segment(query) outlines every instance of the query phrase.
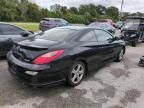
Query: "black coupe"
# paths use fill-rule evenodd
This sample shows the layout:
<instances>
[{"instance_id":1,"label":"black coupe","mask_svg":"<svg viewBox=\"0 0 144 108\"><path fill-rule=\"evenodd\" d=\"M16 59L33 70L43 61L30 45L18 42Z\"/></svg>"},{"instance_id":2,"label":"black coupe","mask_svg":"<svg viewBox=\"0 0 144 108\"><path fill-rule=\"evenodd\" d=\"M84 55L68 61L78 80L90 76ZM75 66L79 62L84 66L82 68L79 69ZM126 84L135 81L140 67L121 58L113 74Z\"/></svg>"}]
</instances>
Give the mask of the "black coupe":
<instances>
[{"instance_id":1,"label":"black coupe","mask_svg":"<svg viewBox=\"0 0 144 108\"><path fill-rule=\"evenodd\" d=\"M83 80L84 76L94 71L98 68L110 62L115 60L120 62L123 58L125 51L125 42L115 37L108 32L104 30L87 27L68 26L66 27L62 27L56 28L46 31L42 33L38 36L32 39L23 41L16 44L13 48L7 55L8 62L9 66L9 70L12 75L17 79L29 85L36 86L42 86L52 84L58 84L63 82L66 81L68 85L74 86L78 85Z\"/></svg>"}]
</instances>

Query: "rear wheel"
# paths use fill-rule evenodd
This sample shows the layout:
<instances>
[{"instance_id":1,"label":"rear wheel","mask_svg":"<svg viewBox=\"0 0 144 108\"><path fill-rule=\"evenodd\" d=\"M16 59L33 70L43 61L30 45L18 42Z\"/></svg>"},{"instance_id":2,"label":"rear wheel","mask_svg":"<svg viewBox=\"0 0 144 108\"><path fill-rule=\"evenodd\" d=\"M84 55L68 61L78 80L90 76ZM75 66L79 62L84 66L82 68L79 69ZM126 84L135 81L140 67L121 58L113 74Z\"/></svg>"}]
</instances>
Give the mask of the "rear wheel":
<instances>
[{"instance_id":1,"label":"rear wheel","mask_svg":"<svg viewBox=\"0 0 144 108\"><path fill-rule=\"evenodd\" d=\"M80 61L76 61L78 62L75 62L73 66L72 67L72 68L69 73L67 79L67 81L68 85L72 86L76 86L81 83L81 82L83 79L86 72L86 67L84 63Z\"/></svg>"},{"instance_id":2,"label":"rear wheel","mask_svg":"<svg viewBox=\"0 0 144 108\"><path fill-rule=\"evenodd\" d=\"M142 43L144 43L144 34L142 37Z\"/></svg>"},{"instance_id":3,"label":"rear wheel","mask_svg":"<svg viewBox=\"0 0 144 108\"><path fill-rule=\"evenodd\" d=\"M123 60L124 56L124 49L125 48L121 49L122 50L118 53L116 61L119 62Z\"/></svg>"},{"instance_id":4,"label":"rear wheel","mask_svg":"<svg viewBox=\"0 0 144 108\"><path fill-rule=\"evenodd\" d=\"M136 47L137 43L137 40L136 39L131 42L132 47Z\"/></svg>"}]
</instances>

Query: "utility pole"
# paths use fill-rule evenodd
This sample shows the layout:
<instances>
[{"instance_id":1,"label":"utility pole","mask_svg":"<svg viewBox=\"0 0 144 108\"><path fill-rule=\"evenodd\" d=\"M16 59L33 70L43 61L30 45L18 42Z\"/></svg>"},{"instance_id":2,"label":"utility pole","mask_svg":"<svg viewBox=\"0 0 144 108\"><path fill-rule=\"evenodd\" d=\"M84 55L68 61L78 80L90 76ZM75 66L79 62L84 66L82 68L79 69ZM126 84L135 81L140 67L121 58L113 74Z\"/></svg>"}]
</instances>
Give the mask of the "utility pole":
<instances>
[{"instance_id":1,"label":"utility pole","mask_svg":"<svg viewBox=\"0 0 144 108\"><path fill-rule=\"evenodd\" d=\"M120 15L120 19L122 19L123 15L123 8L124 0L122 0L121 5L121 10Z\"/></svg>"}]
</instances>

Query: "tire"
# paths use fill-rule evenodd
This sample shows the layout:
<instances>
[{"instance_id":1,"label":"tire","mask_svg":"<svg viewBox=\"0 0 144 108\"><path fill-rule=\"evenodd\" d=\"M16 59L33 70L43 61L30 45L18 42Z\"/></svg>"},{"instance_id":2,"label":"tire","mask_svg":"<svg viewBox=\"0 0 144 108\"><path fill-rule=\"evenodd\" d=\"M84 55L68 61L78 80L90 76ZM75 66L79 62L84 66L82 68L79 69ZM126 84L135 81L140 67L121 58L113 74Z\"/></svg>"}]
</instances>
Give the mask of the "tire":
<instances>
[{"instance_id":1,"label":"tire","mask_svg":"<svg viewBox=\"0 0 144 108\"><path fill-rule=\"evenodd\" d=\"M119 62L123 60L124 56L124 48L122 49L121 50L118 54L116 60L116 62Z\"/></svg>"},{"instance_id":2,"label":"tire","mask_svg":"<svg viewBox=\"0 0 144 108\"><path fill-rule=\"evenodd\" d=\"M137 43L137 40L135 40L131 42L132 47L136 47Z\"/></svg>"},{"instance_id":3,"label":"tire","mask_svg":"<svg viewBox=\"0 0 144 108\"><path fill-rule=\"evenodd\" d=\"M144 34L142 38L142 43L144 43Z\"/></svg>"},{"instance_id":4,"label":"tire","mask_svg":"<svg viewBox=\"0 0 144 108\"><path fill-rule=\"evenodd\" d=\"M70 86L76 86L80 84L84 77L86 73L86 66L83 62L79 61L76 61L73 65L69 73L68 72L67 80L67 84Z\"/></svg>"}]
</instances>

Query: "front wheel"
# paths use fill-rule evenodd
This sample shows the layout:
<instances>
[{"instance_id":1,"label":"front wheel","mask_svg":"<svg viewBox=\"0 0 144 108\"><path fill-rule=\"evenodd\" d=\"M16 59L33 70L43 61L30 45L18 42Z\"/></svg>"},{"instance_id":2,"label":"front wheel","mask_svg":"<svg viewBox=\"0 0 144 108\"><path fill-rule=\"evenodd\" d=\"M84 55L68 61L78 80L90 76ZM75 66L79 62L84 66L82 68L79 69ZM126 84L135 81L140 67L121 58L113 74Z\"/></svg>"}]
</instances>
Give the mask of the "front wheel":
<instances>
[{"instance_id":1,"label":"front wheel","mask_svg":"<svg viewBox=\"0 0 144 108\"><path fill-rule=\"evenodd\" d=\"M124 56L124 49L125 48L121 49L122 50L118 53L116 61L119 62L123 60Z\"/></svg>"},{"instance_id":2,"label":"front wheel","mask_svg":"<svg viewBox=\"0 0 144 108\"><path fill-rule=\"evenodd\" d=\"M68 85L72 86L76 86L81 83L81 82L83 79L86 72L86 67L84 63L80 61L76 61L78 62L75 62L73 66L72 67L72 68L69 73L67 79L67 81Z\"/></svg>"}]
</instances>

